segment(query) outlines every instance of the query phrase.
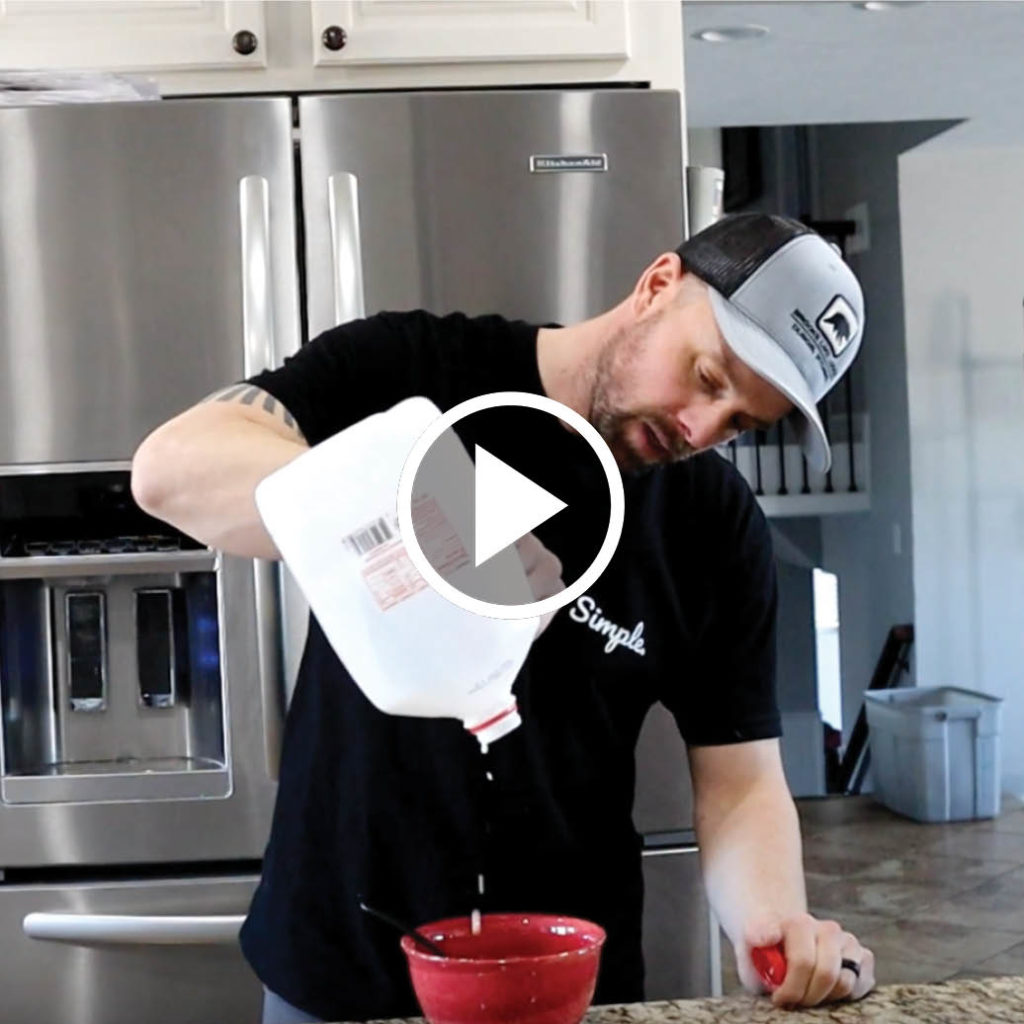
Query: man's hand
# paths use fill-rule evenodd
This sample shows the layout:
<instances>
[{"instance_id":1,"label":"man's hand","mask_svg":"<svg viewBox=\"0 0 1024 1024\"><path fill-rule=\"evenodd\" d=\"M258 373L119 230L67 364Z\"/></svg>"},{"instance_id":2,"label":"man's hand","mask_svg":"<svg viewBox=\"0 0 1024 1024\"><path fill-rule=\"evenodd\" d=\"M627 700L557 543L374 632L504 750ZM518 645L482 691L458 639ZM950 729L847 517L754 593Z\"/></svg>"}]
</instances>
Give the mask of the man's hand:
<instances>
[{"instance_id":1,"label":"man's hand","mask_svg":"<svg viewBox=\"0 0 1024 1024\"><path fill-rule=\"evenodd\" d=\"M517 549L526 571L529 584L536 600L540 600L558 593L566 587L561 577L562 565L557 556L544 546L536 536L531 533L525 535L516 542ZM536 635L538 638L547 627L556 612L550 612L541 617Z\"/></svg>"},{"instance_id":2,"label":"man's hand","mask_svg":"<svg viewBox=\"0 0 1024 1024\"><path fill-rule=\"evenodd\" d=\"M779 1007L806 1007L843 1000L857 1000L868 994L875 987L874 954L834 921L817 919L808 914L800 914L784 920L763 919L751 922L744 930L743 948L736 951L741 982L752 991L764 991L764 984L751 962L751 950L757 947L783 945L787 967L784 981L772 994L772 1002ZM858 967L859 974L843 964L844 960Z\"/></svg>"},{"instance_id":3,"label":"man's hand","mask_svg":"<svg viewBox=\"0 0 1024 1024\"><path fill-rule=\"evenodd\" d=\"M718 918L736 950L740 978L746 988L757 993L766 990L751 961L751 949L783 944L787 967L785 980L771 996L777 1006L810 1006L829 1001L861 998L875 986L875 956L835 922L820 921L807 914L798 815L784 778L778 739L704 747L690 746L689 755L695 795L695 822L709 898ZM844 958L857 966L859 974L841 965Z\"/></svg>"}]
</instances>

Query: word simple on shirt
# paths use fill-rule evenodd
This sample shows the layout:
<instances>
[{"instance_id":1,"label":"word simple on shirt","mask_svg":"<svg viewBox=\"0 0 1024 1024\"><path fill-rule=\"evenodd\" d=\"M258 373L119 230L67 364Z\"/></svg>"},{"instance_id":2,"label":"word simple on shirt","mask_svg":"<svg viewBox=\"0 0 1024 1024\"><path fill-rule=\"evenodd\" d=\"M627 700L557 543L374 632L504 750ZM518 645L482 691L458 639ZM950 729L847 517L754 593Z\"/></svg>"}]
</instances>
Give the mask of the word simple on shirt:
<instances>
[{"instance_id":1,"label":"word simple on shirt","mask_svg":"<svg viewBox=\"0 0 1024 1024\"><path fill-rule=\"evenodd\" d=\"M602 610L591 597L584 595L577 600L575 606L569 611L569 616L573 621L586 624L590 629L608 638L604 648L604 653L612 653L618 646L623 646L642 657L646 655L643 636L644 624L641 620L631 631L604 617Z\"/></svg>"}]
</instances>

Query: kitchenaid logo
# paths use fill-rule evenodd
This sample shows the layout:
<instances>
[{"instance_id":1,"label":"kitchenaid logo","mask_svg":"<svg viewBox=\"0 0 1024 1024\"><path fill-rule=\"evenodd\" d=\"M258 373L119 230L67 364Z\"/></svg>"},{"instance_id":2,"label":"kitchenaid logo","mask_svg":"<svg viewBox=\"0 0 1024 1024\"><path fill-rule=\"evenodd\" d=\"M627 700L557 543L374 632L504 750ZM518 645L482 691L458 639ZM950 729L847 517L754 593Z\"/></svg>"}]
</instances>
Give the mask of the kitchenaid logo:
<instances>
[{"instance_id":1,"label":"kitchenaid logo","mask_svg":"<svg viewBox=\"0 0 1024 1024\"><path fill-rule=\"evenodd\" d=\"M531 173L566 172L582 171L589 172L606 172L608 168L608 159L606 154L582 154L578 155L534 155L530 157L529 168Z\"/></svg>"},{"instance_id":2,"label":"kitchenaid logo","mask_svg":"<svg viewBox=\"0 0 1024 1024\"><path fill-rule=\"evenodd\" d=\"M575 605L569 612L569 616L572 621L587 625L590 629L606 637L604 652L610 655L617 647L622 646L642 657L646 654L643 633L645 624L641 620L631 631L606 618L594 599L588 596L583 596L578 599Z\"/></svg>"},{"instance_id":3,"label":"kitchenaid logo","mask_svg":"<svg viewBox=\"0 0 1024 1024\"><path fill-rule=\"evenodd\" d=\"M833 353L837 357L844 351L858 331L858 323L857 318L850 305L842 295L836 295L819 317L816 324L828 341Z\"/></svg>"}]
</instances>

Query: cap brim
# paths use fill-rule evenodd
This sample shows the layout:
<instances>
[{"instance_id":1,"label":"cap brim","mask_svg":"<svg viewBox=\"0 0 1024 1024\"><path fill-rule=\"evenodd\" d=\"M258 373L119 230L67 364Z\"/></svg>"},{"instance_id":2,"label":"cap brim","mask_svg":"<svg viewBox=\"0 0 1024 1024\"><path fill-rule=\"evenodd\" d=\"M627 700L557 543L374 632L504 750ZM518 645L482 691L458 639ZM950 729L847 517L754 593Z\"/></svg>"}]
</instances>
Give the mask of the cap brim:
<instances>
[{"instance_id":1,"label":"cap brim","mask_svg":"<svg viewBox=\"0 0 1024 1024\"><path fill-rule=\"evenodd\" d=\"M759 326L713 288L708 286L709 297L716 322L729 348L753 371L792 402L798 415L791 418L795 433L810 466L818 472L827 472L831 465L830 446L812 393L801 372L781 347Z\"/></svg>"}]
</instances>

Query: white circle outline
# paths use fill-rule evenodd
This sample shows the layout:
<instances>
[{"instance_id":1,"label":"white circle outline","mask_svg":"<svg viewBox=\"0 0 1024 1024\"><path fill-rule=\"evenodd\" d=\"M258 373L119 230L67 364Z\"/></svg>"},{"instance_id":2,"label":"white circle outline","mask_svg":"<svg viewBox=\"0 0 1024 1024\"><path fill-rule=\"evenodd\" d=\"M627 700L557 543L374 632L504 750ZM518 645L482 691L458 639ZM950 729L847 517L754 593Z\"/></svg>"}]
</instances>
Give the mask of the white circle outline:
<instances>
[{"instance_id":1,"label":"white circle outline","mask_svg":"<svg viewBox=\"0 0 1024 1024\"><path fill-rule=\"evenodd\" d=\"M595 582L607 567L620 540L624 522L624 492L619 468L608 446L597 430L579 413L548 397L525 392L503 391L480 396L462 402L442 414L427 427L414 444L403 467L397 495L399 529L411 561L432 588L461 609L487 617L512 620L539 617L556 611L578 598ZM574 427L593 449L603 467L609 488L610 510L608 527L601 547L589 567L574 583L558 593L535 602L513 605L492 603L464 594L442 577L424 556L413 528L411 502L416 473L430 446L446 430L465 417L477 412L505 405L512 405L547 412Z\"/></svg>"}]
</instances>

